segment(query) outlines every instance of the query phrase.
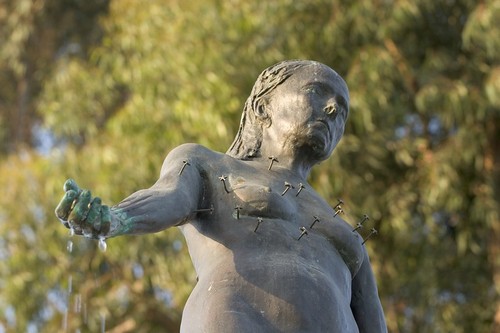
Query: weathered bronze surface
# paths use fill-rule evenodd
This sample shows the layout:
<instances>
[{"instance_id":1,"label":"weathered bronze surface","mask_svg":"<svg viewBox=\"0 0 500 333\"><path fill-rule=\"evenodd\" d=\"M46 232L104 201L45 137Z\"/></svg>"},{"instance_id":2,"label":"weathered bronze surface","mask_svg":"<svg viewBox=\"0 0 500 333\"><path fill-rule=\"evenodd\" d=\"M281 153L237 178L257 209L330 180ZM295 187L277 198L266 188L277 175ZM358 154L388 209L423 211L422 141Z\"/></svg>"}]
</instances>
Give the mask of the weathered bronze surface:
<instances>
[{"instance_id":1,"label":"weathered bronze surface","mask_svg":"<svg viewBox=\"0 0 500 333\"><path fill-rule=\"evenodd\" d=\"M376 285L362 237L339 216L339 204L333 207L318 195L306 181L312 167L330 156L343 134L349 109L349 93L345 81L329 67L318 62L293 60L278 63L260 74L245 105L238 134L227 153L218 153L196 144L186 144L178 147L167 155L159 179L152 187L137 192L110 208L80 189L72 179L65 184L66 193L56 210L56 215L76 233L95 238L157 232L173 226L179 227L185 236L191 257L199 279L184 308L181 332L387 332Z\"/></svg>"}]
</instances>

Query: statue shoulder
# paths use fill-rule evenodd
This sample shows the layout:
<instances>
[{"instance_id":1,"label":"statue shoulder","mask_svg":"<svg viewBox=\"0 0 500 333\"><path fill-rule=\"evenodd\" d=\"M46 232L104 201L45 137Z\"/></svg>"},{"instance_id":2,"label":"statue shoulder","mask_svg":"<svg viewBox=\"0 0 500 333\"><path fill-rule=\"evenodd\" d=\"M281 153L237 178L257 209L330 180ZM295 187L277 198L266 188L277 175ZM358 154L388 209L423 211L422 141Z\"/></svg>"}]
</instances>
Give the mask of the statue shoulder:
<instances>
[{"instance_id":1,"label":"statue shoulder","mask_svg":"<svg viewBox=\"0 0 500 333\"><path fill-rule=\"evenodd\" d=\"M193 143L186 143L178 146L171 150L169 154L168 153L167 158L178 157L176 158L185 157L186 155L190 155L194 156L211 154L215 153L215 152L199 144Z\"/></svg>"},{"instance_id":2,"label":"statue shoulder","mask_svg":"<svg viewBox=\"0 0 500 333\"><path fill-rule=\"evenodd\" d=\"M203 167L203 165L211 164L216 161L222 158L224 154L211 150L199 144L191 143L187 143L179 146L171 150L165 159L162 168L162 173L164 173L174 165L181 165L186 164L195 166L199 167Z\"/></svg>"}]
</instances>

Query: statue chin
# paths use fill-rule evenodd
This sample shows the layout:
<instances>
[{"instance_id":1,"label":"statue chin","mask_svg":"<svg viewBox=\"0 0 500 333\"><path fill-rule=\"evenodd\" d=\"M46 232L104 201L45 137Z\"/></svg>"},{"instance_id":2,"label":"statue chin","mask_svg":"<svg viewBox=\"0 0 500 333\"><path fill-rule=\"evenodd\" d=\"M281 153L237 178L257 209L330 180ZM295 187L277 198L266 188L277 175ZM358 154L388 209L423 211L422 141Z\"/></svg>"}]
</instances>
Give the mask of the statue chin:
<instances>
[{"instance_id":1,"label":"statue chin","mask_svg":"<svg viewBox=\"0 0 500 333\"><path fill-rule=\"evenodd\" d=\"M320 161L326 160L331 155L331 151L327 148L325 144L312 144L310 147L309 154L311 158L319 162Z\"/></svg>"},{"instance_id":2,"label":"statue chin","mask_svg":"<svg viewBox=\"0 0 500 333\"><path fill-rule=\"evenodd\" d=\"M320 135L311 135L304 139L296 142L296 147L304 154L308 156L311 160L316 161L322 161L326 159L331 155L332 151L330 148L330 141L327 137Z\"/></svg>"}]
</instances>

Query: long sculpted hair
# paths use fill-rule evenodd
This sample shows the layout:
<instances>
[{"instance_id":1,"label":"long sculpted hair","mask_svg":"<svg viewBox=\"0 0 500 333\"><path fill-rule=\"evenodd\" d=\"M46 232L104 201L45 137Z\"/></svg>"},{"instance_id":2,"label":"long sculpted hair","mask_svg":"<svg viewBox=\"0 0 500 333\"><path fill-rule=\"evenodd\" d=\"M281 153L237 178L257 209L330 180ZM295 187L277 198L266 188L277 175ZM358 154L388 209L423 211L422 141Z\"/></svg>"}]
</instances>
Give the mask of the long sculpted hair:
<instances>
[{"instance_id":1,"label":"long sculpted hair","mask_svg":"<svg viewBox=\"0 0 500 333\"><path fill-rule=\"evenodd\" d=\"M264 101L274 90L278 86L294 74L297 69L319 63L314 61L304 60L287 60L276 64L264 70L258 77L248 98L245 103L239 128L237 135L229 149L226 153L235 158L246 160L260 156L260 149L262 141L263 126L267 123L258 116L262 113L261 109L264 105Z\"/></svg>"}]
</instances>

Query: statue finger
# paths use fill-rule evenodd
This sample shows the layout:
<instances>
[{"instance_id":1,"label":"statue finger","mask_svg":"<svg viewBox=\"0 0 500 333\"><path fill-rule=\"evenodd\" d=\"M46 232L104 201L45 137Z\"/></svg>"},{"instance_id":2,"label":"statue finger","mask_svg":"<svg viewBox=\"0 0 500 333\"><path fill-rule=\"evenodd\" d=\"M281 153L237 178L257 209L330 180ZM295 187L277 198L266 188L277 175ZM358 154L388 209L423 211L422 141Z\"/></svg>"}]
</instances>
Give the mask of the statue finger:
<instances>
[{"instance_id":1,"label":"statue finger","mask_svg":"<svg viewBox=\"0 0 500 333\"><path fill-rule=\"evenodd\" d=\"M67 221L74 204L75 200L77 197L78 193L72 190L68 190L64 195L57 207L56 206L55 213L56 215L65 226L70 227L67 225Z\"/></svg>"},{"instance_id":2,"label":"statue finger","mask_svg":"<svg viewBox=\"0 0 500 333\"><path fill-rule=\"evenodd\" d=\"M68 221L71 227L75 227L75 225L79 225L84 222L87 216L89 210L89 206L91 198L91 192L87 190L83 190L78 197L74 206L68 218Z\"/></svg>"},{"instance_id":3,"label":"statue finger","mask_svg":"<svg viewBox=\"0 0 500 333\"><path fill-rule=\"evenodd\" d=\"M101 200L99 197L95 197L89 205L89 210L84 225L85 232L91 233L94 235L100 232L101 224Z\"/></svg>"},{"instance_id":4,"label":"statue finger","mask_svg":"<svg viewBox=\"0 0 500 333\"><path fill-rule=\"evenodd\" d=\"M68 221L69 224L71 229L72 229L72 233L76 235L83 235L83 231L80 225L75 224Z\"/></svg>"},{"instance_id":5,"label":"statue finger","mask_svg":"<svg viewBox=\"0 0 500 333\"><path fill-rule=\"evenodd\" d=\"M111 225L111 212L109 206L105 205L101 205L101 227L100 234L102 235L106 235L109 233Z\"/></svg>"},{"instance_id":6,"label":"statue finger","mask_svg":"<svg viewBox=\"0 0 500 333\"><path fill-rule=\"evenodd\" d=\"M77 184L73 179L67 179L63 187L64 192L65 191L69 191L72 190L80 194L81 190Z\"/></svg>"}]
</instances>

